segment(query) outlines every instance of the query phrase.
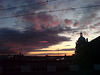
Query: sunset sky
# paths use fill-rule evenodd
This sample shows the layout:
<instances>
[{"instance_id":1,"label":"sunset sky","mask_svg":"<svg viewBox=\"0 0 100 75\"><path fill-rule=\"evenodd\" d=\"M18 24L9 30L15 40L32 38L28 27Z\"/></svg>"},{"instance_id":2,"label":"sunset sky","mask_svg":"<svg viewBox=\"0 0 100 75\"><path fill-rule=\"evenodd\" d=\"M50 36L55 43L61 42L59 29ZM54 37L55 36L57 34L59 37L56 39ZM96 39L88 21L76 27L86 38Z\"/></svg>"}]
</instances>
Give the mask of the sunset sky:
<instances>
[{"instance_id":1,"label":"sunset sky","mask_svg":"<svg viewBox=\"0 0 100 75\"><path fill-rule=\"evenodd\" d=\"M83 32L84 37L89 39L88 40L90 41L95 38L99 36L100 36L100 0L0 0L0 55L5 54L17 54L21 53L25 55L33 56L38 55L70 55L74 54L75 47L75 43L79 37L79 33L82 32Z\"/></svg>"}]
</instances>

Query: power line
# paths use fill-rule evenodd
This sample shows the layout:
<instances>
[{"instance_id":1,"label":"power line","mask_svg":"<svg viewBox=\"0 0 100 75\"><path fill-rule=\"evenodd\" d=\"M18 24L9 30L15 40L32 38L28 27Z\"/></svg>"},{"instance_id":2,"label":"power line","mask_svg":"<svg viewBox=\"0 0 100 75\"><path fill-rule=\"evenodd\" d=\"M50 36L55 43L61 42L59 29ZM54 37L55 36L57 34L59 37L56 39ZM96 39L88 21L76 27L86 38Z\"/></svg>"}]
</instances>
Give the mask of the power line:
<instances>
[{"instance_id":1,"label":"power line","mask_svg":"<svg viewBox=\"0 0 100 75\"><path fill-rule=\"evenodd\" d=\"M21 7L30 6L31 5L40 4L48 2L53 2L58 0L49 1L51 0L48 1L48 0L47 1L39 2L28 4L17 6L8 8L2 9L0 9L0 11L7 10L15 9Z\"/></svg>"},{"instance_id":2,"label":"power line","mask_svg":"<svg viewBox=\"0 0 100 75\"><path fill-rule=\"evenodd\" d=\"M52 11L51 12L59 11L68 10L78 9L85 8L90 8L95 7L99 7L100 5L95 5L91 6L87 6L74 8L63 9Z\"/></svg>"},{"instance_id":3,"label":"power line","mask_svg":"<svg viewBox=\"0 0 100 75\"><path fill-rule=\"evenodd\" d=\"M74 8L70 8L57 10L52 11L54 10L46 11L42 12L44 13L54 12L58 11L71 10L76 9L89 8L95 7L99 7L100 5L93 5L91 6L87 6ZM25 16L29 15L40 14L38 13L30 13L32 14L28 13L27 14L19 15L7 17L4 17L0 18L0 19L4 19L17 17Z\"/></svg>"},{"instance_id":4,"label":"power line","mask_svg":"<svg viewBox=\"0 0 100 75\"><path fill-rule=\"evenodd\" d=\"M46 0L48 1L39 2L28 4L17 6L8 8L2 9L0 9L0 11L5 10L7 10L16 9L16 8L28 6L38 4L49 2L55 2L59 3L64 2L68 2L66 1L61 1L57 2L57 0L52 0L54 1Z\"/></svg>"},{"instance_id":5,"label":"power line","mask_svg":"<svg viewBox=\"0 0 100 75\"><path fill-rule=\"evenodd\" d=\"M19 6L13 7L2 9L0 9L0 12L2 10L6 10L15 9L21 7L30 6L28 5L32 5L35 4L33 5L38 4L41 2L37 3L35 3L23 5ZM40 3L44 3L46 2L42 2Z\"/></svg>"}]
</instances>

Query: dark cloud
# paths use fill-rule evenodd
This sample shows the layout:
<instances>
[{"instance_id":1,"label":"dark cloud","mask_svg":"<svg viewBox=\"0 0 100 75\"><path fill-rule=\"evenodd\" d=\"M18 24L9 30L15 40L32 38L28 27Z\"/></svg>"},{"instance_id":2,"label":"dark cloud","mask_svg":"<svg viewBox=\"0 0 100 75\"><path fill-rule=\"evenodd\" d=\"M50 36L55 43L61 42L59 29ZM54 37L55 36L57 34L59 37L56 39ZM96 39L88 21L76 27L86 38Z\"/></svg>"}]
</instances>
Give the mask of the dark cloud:
<instances>
[{"instance_id":1,"label":"dark cloud","mask_svg":"<svg viewBox=\"0 0 100 75\"><path fill-rule=\"evenodd\" d=\"M31 4L32 3L36 3L47 2L49 0L24 0L28 3Z\"/></svg>"},{"instance_id":2,"label":"dark cloud","mask_svg":"<svg viewBox=\"0 0 100 75\"><path fill-rule=\"evenodd\" d=\"M53 56L58 56L58 53L42 53L40 54L31 54L29 55L36 56L43 56L47 55L50 56L48 55ZM60 57L61 55L64 56L64 54L68 54L66 53L59 53Z\"/></svg>"},{"instance_id":3,"label":"dark cloud","mask_svg":"<svg viewBox=\"0 0 100 75\"><path fill-rule=\"evenodd\" d=\"M34 52L44 52L53 51L57 51L59 50L34 50ZM59 51L74 51L75 49L76 48L73 48L69 49L60 49Z\"/></svg>"},{"instance_id":4,"label":"dark cloud","mask_svg":"<svg viewBox=\"0 0 100 75\"><path fill-rule=\"evenodd\" d=\"M23 53L34 50L34 49L38 49L45 48L52 45L57 44L64 41L71 41L69 36L67 39L66 37L62 37L57 35L60 31L55 30L51 29L48 29L44 31L25 31L21 32L16 30L4 28L3 28L1 29L0 30L0 47L1 45L0 50L0 54L3 53L7 52L12 53L21 53L21 52Z\"/></svg>"},{"instance_id":5,"label":"dark cloud","mask_svg":"<svg viewBox=\"0 0 100 75\"><path fill-rule=\"evenodd\" d=\"M2 4L4 1L5 0L0 0L0 4Z\"/></svg>"},{"instance_id":6,"label":"dark cloud","mask_svg":"<svg viewBox=\"0 0 100 75\"><path fill-rule=\"evenodd\" d=\"M74 51L75 49L76 48L72 48L70 49L63 49L59 51Z\"/></svg>"},{"instance_id":7,"label":"dark cloud","mask_svg":"<svg viewBox=\"0 0 100 75\"><path fill-rule=\"evenodd\" d=\"M4 6L0 5L0 9L4 8L2 7Z\"/></svg>"}]
</instances>

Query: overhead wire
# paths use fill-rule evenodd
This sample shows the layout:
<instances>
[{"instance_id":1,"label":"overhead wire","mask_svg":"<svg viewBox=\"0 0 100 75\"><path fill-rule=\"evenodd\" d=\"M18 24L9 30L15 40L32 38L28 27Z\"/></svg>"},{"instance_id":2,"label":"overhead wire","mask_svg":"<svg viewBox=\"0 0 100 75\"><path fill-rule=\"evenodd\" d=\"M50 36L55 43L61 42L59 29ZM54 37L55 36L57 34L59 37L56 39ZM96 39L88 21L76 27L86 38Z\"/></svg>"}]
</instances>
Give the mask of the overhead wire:
<instances>
[{"instance_id":1,"label":"overhead wire","mask_svg":"<svg viewBox=\"0 0 100 75\"><path fill-rule=\"evenodd\" d=\"M48 3L51 2L56 2L58 0L52 0L54 1L50 0L45 0L47 1L33 3L29 4L22 5L14 7L7 8L3 9L0 9L0 11L10 10L15 9L22 7L31 6L31 5L40 4L48 2ZM7 17L1 17L0 19L3 19L16 17L27 15L28 15L30 14L28 12L27 14L19 15L15 16L17 15L13 16ZM29 15L31 15L35 14L36 13L32 13ZM50 6L50 12L51 10L51 4ZM60 1L56 3L62 2L63 1Z\"/></svg>"},{"instance_id":2,"label":"overhead wire","mask_svg":"<svg viewBox=\"0 0 100 75\"><path fill-rule=\"evenodd\" d=\"M8 8L0 9L0 11L7 10L14 9L27 6L38 4L40 4L48 2L53 2L58 0L52 0L54 1L46 0L48 1L39 2L27 4L18 6Z\"/></svg>"},{"instance_id":3,"label":"overhead wire","mask_svg":"<svg viewBox=\"0 0 100 75\"><path fill-rule=\"evenodd\" d=\"M99 7L100 5L90 5L92 6L87 6L79 7L73 8L75 7L71 8L67 8L65 9L55 10L45 11L42 13L46 13L59 11L70 10L77 9L88 8ZM26 13L28 14L18 15L8 17L4 17L0 18L1 19L12 18L17 17L30 15L38 14L40 13Z\"/></svg>"},{"instance_id":4,"label":"overhead wire","mask_svg":"<svg viewBox=\"0 0 100 75\"><path fill-rule=\"evenodd\" d=\"M45 3L48 2L48 3L51 2L55 2L59 3L63 2L67 2L68 1L63 1L51 0L45 0L47 1L33 3L26 4L18 6L6 8L2 9L4 8L1 8L0 11L7 10L15 9L18 8L28 6L32 5Z\"/></svg>"}]
</instances>

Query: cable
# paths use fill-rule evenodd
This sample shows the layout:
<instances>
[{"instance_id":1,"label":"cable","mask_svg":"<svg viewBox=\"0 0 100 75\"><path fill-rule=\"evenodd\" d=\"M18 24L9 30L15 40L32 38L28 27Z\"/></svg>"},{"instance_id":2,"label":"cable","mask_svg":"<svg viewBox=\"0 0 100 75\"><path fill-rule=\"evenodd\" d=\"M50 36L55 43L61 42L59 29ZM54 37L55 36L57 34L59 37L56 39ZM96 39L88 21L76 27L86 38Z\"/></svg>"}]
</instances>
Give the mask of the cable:
<instances>
[{"instance_id":1,"label":"cable","mask_svg":"<svg viewBox=\"0 0 100 75\"><path fill-rule=\"evenodd\" d=\"M99 7L100 5L93 5L91 6L80 7L74 8L63 9L57 10L51 11L53 10L48 11L44 11L43 13L56 12L57 11L70 10L77 9L86 8ZM5 17L0 18L1 19L11 18L16 17L24 16L29 15L40 14L38 13L30 13L32 14L28 13L27 14L19 15L15 16Z\"/></svg>"},{"instance_id":2,"label":"cable","mask_svg":"<svg viewBox=\"0 0 100 75\"><path fill-rule=\"evenodd\" d=\"M30 4L22 5L14 7L7 8L3 9L0 9L0 11L7 10L15 9L21 7L25 7L26 6L33 5L42 3L51 2L56 2L57 0L50 1L50 0L49 1L47 0L48 1L34 3ZM56 3L66 2L68 1L60 1Z\"/></svg>"},{"instance_id":3,"label":"cable","mask_svg":"<svg viewBox=\"0 0 100 75\"><path fill-rule=\"evenodd\" d=\"M42 3L51 2L57 1L58 0L49 1L47 0L47 1L34 3L30 4L23 5L19 6L13 7L2 9L0 9L0 11L4 10L8 10L15 9L21 7L25 7L26 6L38 4Z\"/></svg>"},{"instance_id":4,"label":"cable","mask_svg":"<svg viewBox=\"0 0 100 75\"><path fill-rule=\"evenodd\" d=\"M66 10L71 10L76 9L87 8L95 7L99 7L100 5L94 5L92 6L87 6L83 7L71 8L58 10L52 11L51 12L59 11Z\"/></svg>"}]
</instances>

